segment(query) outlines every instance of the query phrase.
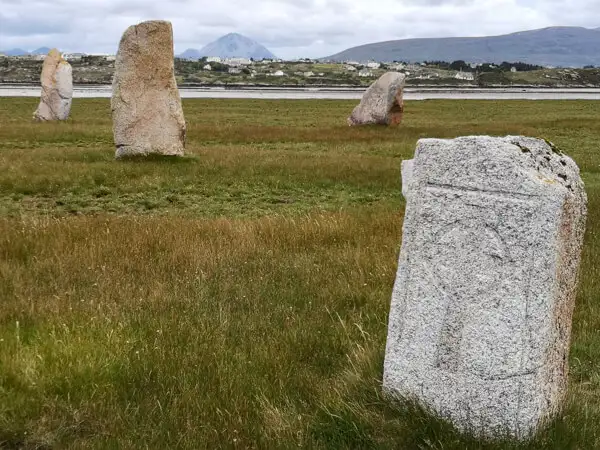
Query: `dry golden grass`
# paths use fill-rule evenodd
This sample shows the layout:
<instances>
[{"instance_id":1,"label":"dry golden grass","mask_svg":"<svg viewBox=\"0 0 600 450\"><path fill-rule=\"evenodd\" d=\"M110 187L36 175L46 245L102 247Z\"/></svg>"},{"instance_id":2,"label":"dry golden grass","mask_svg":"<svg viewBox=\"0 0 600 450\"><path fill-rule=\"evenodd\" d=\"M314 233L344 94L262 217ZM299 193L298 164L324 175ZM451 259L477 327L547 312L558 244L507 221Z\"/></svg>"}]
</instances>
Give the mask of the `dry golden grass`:
<instances>
[{"instance_id":1,"label":"dry golden grass","mask_svg":"<svg viewBox=\"0 0 600 450\"><path fill-rule=\"evenodd\" d=\"M33 99L0 99L0 420L0 448L400 448L407 449L600 448L600 124L600 104L593 102L409 102L405 125L397 129L367 128L349 129L343 124L352 102L306 101L187 101L184 105L189 127L189 156L180 161L114 162L107 100L76 101L71 122L60 124L30 124ZM387 327L386 323L401 234L400 160L411 155L419 136L449 136L474 133L546 136L575 158L582 169L590 201L590 212L574 328L569 402L564 414L530 444L482 444L408 406L393 407L381 398L381 372Z\"/></svg>"}]
</instances>

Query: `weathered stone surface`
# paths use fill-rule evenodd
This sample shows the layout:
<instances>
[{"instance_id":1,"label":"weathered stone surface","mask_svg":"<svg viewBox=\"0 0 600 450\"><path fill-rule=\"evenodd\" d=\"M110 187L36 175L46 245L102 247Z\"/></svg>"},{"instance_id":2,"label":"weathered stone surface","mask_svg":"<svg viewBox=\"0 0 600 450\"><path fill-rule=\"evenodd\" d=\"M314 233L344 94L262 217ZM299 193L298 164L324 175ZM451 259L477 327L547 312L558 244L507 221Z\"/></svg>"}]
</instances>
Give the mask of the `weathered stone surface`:
<instances>
[{"instance_id":1,"label":"weathered stone surface","mask_svg":"<svg viewBox=\"0 0 600 450\"><path fill-rule=\"evenodd\" d=\"M364 95L360 103L354 110L348 120L349 126L372 124L396 125L401 122L403 114L403 90L405 83L405 75L397 72L387 72L371 85Z\"/></svg>"},{"instance_id":2,"label":"weathered stone surface","mask_svg":"<svg viewBox=\"0 0 600 450\"><path fill-rule=\"evenodd\" d=\"M121 39L115 65L115 72L111 102L114 138L116 147L116 157L156 154L169 155L184 155L186 128L181 102L174 74L173 33L171 23L164 21L148 21L128 28Z\"/></svg>"},{"instance_id":3,"label":"weathered stone surface","mask_svg":"<svg viewBox=\"0 0 600 450\"><path fill-rule=\"evenodd\" d=\"M407 198L413 178L413 174L414 160L404 160L401 164L402 188L402 193L405 198Z\"/></svg>"},{"instance_id":4,"label":"weathered stone surface","mask_svg":"<svg viewBox=\"0 0 600 450\"><path fill-rule=\"evenodd\" d=\"M465 137L452 140L423 139L419 141L414 160L404 165L404 189L407 197L402 246L391 308L384 371L384 390L388 395L417 402L433 413L449 420L462 430L490 438L505 436L527 438L559 411L566 391L571 324L585 224L587 199L577 165L544 141L526 137Z\"/></svg>"},{"instance_id":5,"label":"weathered stone surface","mask_svg":"<svg viewBox=\"0 0 600 450\"><path fill-rule=\"evenodd\" d=\"M57 49L52 49L48 54L44 61L41 77L41 83L42 87L40 103L33 116L34 120L41 121L64 120L68 119L70 112L73 94L73 87L72 70L71 66L67 61L63 59L60 53Z\"/></svg>"}]
</instances>

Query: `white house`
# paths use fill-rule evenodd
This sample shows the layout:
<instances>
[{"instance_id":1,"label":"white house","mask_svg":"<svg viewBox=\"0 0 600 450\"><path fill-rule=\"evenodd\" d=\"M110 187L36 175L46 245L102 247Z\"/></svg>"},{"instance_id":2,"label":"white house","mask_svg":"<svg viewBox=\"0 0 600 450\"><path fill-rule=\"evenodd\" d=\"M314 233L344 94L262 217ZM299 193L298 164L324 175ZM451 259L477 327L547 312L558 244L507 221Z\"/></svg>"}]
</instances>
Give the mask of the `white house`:
<instances>
[{"instance_id":1,"label":"white house","mask_svg":"<svg viewBox=\"0 0 600 450\"><path fill-rule=\"evenodd\" d=\"M390 70L393 71L399 71L405 69L405 65L401 63L397 63L399 64L391 64L389 67Z\"/></svg>"},{"instance_id":2,"label":"white house","mask_svg":"<svg viewBox=\"0 0 600 450\"><path fill-rule=\"evenodd\" d=\"M376 62L371 62L367 64L367 68L372 69L379 69L381 66L381 64Z\"/></svg>"},{"instance_id":3,"label":"white house","mask_svg":"<svg viewBox=\"0 0 600 450\"><path fill-rule=\"evenodd\" d=\"M82 57L86 55L83 53L64 53L63 56L64 59L68 61L77 60L81 60Z\"/></svg>"},{"instance_id":4,"label":"white house","mask_svg":"<svg viewBox=\"0 0 600 450\"><path fill-rule=\"evenodd\" d=\"M365 68L365 69L360 70L358 74L359 77L372 77L373 75L373 73L369 70Z\"/></svg>"},{"instance_id":5,"label":"white house","mask_svg":"<svg viewBox=\"0 0 600 450\"><path fill-rule=\"evenodd\" d=\"M252 63L251 59L245 58L227 58L223 60L223 63L232 66L244 66L251 65Z\"/></svg>"},{"instance_id":6,"label":"white house","mask_svg":"<svg viewBox=\"0 0 600 450\"><path fill-rule=\"evenodd\" d=\"M207 71L211 71L212 69L212 68L210 64L205 64L207 65L203 66L203 70Z\"/></svg>"},{"instance_id":7,"label":"white house","mask_svg":"<svg viewBox=\"0 0 600 450\"><path fill-rule=\"evenodd\" d=\"M356 72L357 70L357 68L352 65L348 65L344 68L348 71L351 72Z\"/></svg>"},{"instance_id":8,"label":"white house","mask_svg":"<svg viewBox=\"0 0 600 450\"><path fill-rule=\"evenodd\" d=\"M279 70L275 72L270 75L277 77L281 77L286 75L283 71Z\"/></svg>"},{"instance_id":9,"label":"white house","mask_svg":"<svg viewBox=\"0 0 600 450\"><path fill-rule=\"evenodd\" d=\"M517 68L513 66L512 68L511 66L511 72L514 73L518 72Z\"/></svg>"},{"instance_id":10,"label":"white house","mask_svg":"<svg viewBox=\"0 0 600 450\"><path fill-rule=\"evenodd\" d=\"M462 72L457 72L456 76L455 74L455 79L469 81L473 81L475 78L474 74L470 72L464 72L460 71Z\"/></svg>"},{"instance_id":11,"label":"white house","mask_svg":"<svg viewBox=\"0 0 600 450\"><path fill-rule=\"evenodd\" d=\"M222 59L219 57L214 56L212 57L207 57L206 61L210 63L210 62L221 63Z\"/></svg>"},{"instance_id":12,"label":"white house","mask_svg":"<svg viewBox=\"0 0 600 450\"><path fill-rule=\"evenodd\" d=\"M228 73L231 74L236 75L241 73L241 69L240 69L236 67L231 67L228 69Z\"/></svg>"}]
</instances>

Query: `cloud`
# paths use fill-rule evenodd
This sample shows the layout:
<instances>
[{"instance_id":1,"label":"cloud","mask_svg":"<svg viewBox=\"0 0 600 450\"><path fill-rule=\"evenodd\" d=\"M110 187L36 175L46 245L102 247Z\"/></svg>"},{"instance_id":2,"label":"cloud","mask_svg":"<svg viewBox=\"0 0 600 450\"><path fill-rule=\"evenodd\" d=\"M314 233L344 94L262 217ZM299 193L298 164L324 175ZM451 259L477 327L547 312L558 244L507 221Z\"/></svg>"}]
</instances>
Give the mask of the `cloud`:
<instances>
[{"instance_id":1,"label":"cloud","mask_svg":"<svg viewBox=\"0 0 600 450\"><path fill-rule=\"evenodd\" d=\"M29 36L33 34L52 34L68 32L70 31L70 26L65 27L63 24L40 19L31 20L24 22L18 17L11 17L0 12L1 35L8 35L17 37L24 36Z\"/></svg>"},{"instance_id":2,"label":"cloud","mask_svg":"<svg viewBox=\"0 0 600 450\"><path fill-rule=\"evenodd\" d=\"M597 0L279 0L236 0L220 1L173 0L154 2L143 0L3 0L0 16L0 49L16 47L31 49L43 46L55 46L63 50L103 53L115 53L122 32L130 25L148 19L164 19L173 21L176 53L188 48L198 48L228 32L238 32L256 39L281 57L325 56L355 45L386 40L421 37L494 35L554 25L600 26L597 21L600 6Z\"/></svg>"}]
</instances>

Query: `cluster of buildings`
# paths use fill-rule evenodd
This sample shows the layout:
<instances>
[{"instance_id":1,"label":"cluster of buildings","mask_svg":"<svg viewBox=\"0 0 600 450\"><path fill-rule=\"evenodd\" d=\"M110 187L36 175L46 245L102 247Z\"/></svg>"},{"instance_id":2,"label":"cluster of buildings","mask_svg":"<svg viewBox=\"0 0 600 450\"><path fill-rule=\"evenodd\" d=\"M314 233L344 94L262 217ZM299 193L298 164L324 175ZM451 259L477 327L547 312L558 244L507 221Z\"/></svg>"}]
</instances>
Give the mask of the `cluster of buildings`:
<instances>
[{"instance_id":1,"label":"cluster of buildings","mask_svg":"<svg viewBox=\"0 0 600 450\"><path fill-rule=\"evenodd\" d=\"M205 59L206 64L201 68L205 71L212 71L213 67L210 63L221 64L229 67L228 68L227 73L234 75L241 74L242 72L246 72L252 77L258 74L258 71L253 68L253 66L267 66L274 63L282 63L285 61L278 59L264 59L259 61L255 61L249 58L238 57L232 58L223 58L216 56L212 56ZM286 76L287 74L281 70L277 70L270 73L267 73L267 75L278 77Z\"/></svg>"},{"instance_id":2,"label":"cluster of buildings","mask_svg":"<svg viewBox=\"0 0 600 450\"><path fill-rule=\"evenodd\" d=\"M355 61L348 61L344 63L346 72L356 73L360 77L373 77L377 75L373 73L374 70L378 70L382 68L382 64L378 62L369 62L365 64ZM386 66L387 70L394 71L398 71L403 70L407 67L403 64L399 63L393 63Z\"/></svg>"},{"instance_id":3,"label":"cluster of buildings","mask_svg":"<svg viewBox=\"0 0 600 450\"><path fill-rule=\"evenodd\" d=\"M327 74L308 70L293 72L293 63L317 64L322 61L306 59L288 62L287 66L280 65L287 63L282 60L268 59L257 61L247 58L230 58L208 57L202 69L206 71L215 70L213 63L222 64L228 66L227 73L234 75L245 73L253 77L259 74L274 77L282 77L290 75L307 78L324 76ZM412 78L425 80L430 79L445 78L450 76L458 80L469 82L475 81L476 76L474 72L459 70L451 75L438 73L424 63L416 64L410 64L393 62L391 63L348 61L340 63L340 68L335 70L335 73L345 73L364 78L374 78L380 75L382 70L402 72ZM275 63L281 64L267 69L265 67ZM472 64L470 68L477 70L477 64ZM286 68L290 69L289 74L285 72ZM511 69L515 72L516 68Z\"/></svg>"},{"instance_id":4,"label":"cluster of buildings","mask_svg":"<svg viewBox=\"0 0 600 450\"><path fill-rule=\"evenodd\" d=\"M307 70L311 67L304 67L302 71L294 70L294 65L300 63L317 65L323 61L303 58L298 60L286 62L280 59L271 59L255 60L243 57L223 58L216 56L200 59L206 63L201 67L203 71L217 71L235 75L245 74L253 78L258 75L272 77L280 77L293 76L306 78L317 77L323 77L328 75L317 70ZM473 63L462 69L448 75L446 68L443 72L432 67L428 67L425 63L413 64L391 62L391 63L348 61L339 63L338 67L333 70L333 74L346 74L363 78L377 78L384 70L401 72L414 79L429 80L452 77L458 80L469 82L475 81L477 69L481 64ZM117 55L107 54L90 55L83 53L64 53L63 57L68 61L78 61L87 56L95 58L103 58L108 62L114 62ZM46 58L46 54L30 54L19 56L8 56L0 53L0 57L5 57L13 59L35 61L42 61ZM517 67L512 67L510 72L517 72ZM198 61L199 59L189 59L191 61ZM489 63L490 68L496 67Z\"/></svg>"},{"instance_id":5,"label":"cluster of buildings","mask_svg":"<svg viewBox=\"0 0 600 450\"><path fill-rule=\"evenodd\" d=\"M209 71L214 70L210 63L217 63L229 66L228 73L233 75L242 73L247 68L246 72L253 76L260 72L268 76L279 77L288 76L288 74L279 68L266 73L261 67L268 66L275 63L280 64L285 64L285 61L278 59L264 59L259 61L255 61L247 58L231 58L207 57L203 70ZM398 71L405 69L407 65L401 64L389 64L385 66L377 62L361 63L354 60L339 64L344 67L344 71L355 74L360 77L375 77L379 75L373 72L383 68L387 70ZM322 77L326 75L325 73L314 72L310 71L299 71L293 72L293 76L299 76L307 78L314 77ZM288 62L289 63L300 63L315 64L321 61L308 59L304 58L296 61Z\"/></svg>"},{"instance_id":6,"label":"cluster of buildings","mask_svg":"<svg viewBox=\"0 0 600 450\"><path fill-rule=\"evenodd\" d=\"M92 55L84 53L66 53L62 53L63 58L68 61L77 61L81 59L86 56L101 58L103 57L106 61L116 61L116 55L108 55L104 54L98 55ZM0 57L12 58L20 60L39 61L44 61L47 55L48 54L29 54L13 56L10 56L0 52Z\"/></svg>"},{"instance_id":7,"label":"cluster of buildings","mask_svg":"<svg viewBox=\"0 0 600 450\"><path fill-rule=\"evenodd\" d=\"M257 61L247 58L234 58L206 57L206 63L202 69L206 71L212 71L213 67L210 63L215 63L228 66L227 73L234 75L240 74L243 72L247 73L252 77L256 76L259 72L265 75L275 77L281 77L288 76L288 74L282 70L279 69L265 72L261 67L265 67L274 64L281 64L285 62L280 59L265 59ZM306 72L295 72L294 75L307 77L320 76L324 76L324 73L316 74L310 70Z\"/></svg>"}]
</instances>

